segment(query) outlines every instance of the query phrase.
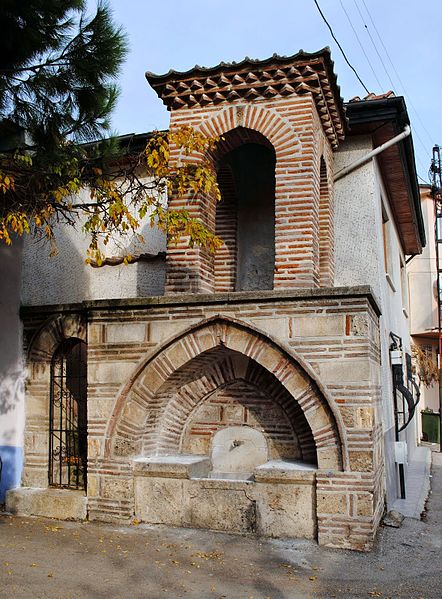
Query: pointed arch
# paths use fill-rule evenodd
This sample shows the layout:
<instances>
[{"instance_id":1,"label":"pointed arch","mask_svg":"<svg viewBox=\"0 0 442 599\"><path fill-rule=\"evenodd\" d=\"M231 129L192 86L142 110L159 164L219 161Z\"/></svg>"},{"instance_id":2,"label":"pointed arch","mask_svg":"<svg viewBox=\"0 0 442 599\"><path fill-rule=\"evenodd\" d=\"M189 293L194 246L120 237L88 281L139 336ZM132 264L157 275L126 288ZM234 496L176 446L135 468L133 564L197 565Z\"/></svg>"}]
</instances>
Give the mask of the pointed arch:
<instances>
[{"instance_id":1,"label":"pointed arch","mask_svg":"<svg viewBox=\"0 0 442 599\"><path fill-rule=\"evenodd\" d=\"M160 435L179 436L184 422L192 407L184 401L176 402L169 388L188 381L185 367L196 366L195 372L203 372L216 352L235 352L259 366L277 380L300 409L311 431L316 448L318 467L324 469L341 470L347 466L348 460L344 427L338 412L315 374L291 348L285 348L262 332L242 322L217 315L191 327L178 336L165 343L141 363L117 399L106 435L105 458L115 455L129 457L142 452L146 433L149 438L146 451L162 451ZM169 418L170 426L164 426L164 418Z\"/></svg>"}]
</instances>

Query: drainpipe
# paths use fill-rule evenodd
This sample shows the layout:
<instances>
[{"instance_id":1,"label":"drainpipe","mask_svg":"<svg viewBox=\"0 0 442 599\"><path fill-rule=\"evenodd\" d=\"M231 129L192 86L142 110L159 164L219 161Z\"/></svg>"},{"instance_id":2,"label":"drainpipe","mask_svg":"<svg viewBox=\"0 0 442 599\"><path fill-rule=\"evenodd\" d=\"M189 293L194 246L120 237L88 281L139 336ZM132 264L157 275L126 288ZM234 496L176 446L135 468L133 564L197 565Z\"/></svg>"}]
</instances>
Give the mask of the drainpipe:
<instances>
[{"instance_id":1,"label":"drainpipe","mask_svg":"<svg viewBox=\"0 0 442 599\"><path fill-rule=\"evenodd\" d=\"M390 140L377 147L364 156L338 171L334 176L334 182L342 178L360 166L368 162L375 156L379 154L393 145L397 144L399 142L410 135L411 129L409 125L406 125L402 133L399 134Z\"/></svg>"}]
</instances>

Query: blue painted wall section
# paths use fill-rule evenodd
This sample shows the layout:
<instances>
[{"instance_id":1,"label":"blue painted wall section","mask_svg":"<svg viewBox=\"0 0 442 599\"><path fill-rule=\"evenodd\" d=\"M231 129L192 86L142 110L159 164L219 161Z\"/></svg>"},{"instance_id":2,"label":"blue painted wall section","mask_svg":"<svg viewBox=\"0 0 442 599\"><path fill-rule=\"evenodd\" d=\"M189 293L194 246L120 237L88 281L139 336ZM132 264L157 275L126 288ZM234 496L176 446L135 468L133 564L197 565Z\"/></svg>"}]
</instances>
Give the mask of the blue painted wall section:
<instances>
[{"instance_id":1,"label":"blue painted wall section","mask_svg":"<svg viewBox=\"0 0 442 599\"><path fill-rule=\"evenodd\" d=\"M0 504L5 503L5 495L7 490L19 486L20 482L23 464L23 448L11 446L0 446L0 455L3 464L0 482Z\"/></svg>"}]
</instances>

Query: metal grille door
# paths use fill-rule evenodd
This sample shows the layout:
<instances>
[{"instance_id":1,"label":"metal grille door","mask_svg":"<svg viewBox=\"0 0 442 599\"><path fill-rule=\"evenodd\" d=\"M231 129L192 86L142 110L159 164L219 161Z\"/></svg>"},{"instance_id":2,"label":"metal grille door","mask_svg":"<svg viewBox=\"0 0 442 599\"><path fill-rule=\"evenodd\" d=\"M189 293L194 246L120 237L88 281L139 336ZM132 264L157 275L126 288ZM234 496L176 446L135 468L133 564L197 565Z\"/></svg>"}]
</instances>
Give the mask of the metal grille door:
<instances>
[{"instance_id":1,"label":"metal grille door","mask_svg":"<svg viewBox=\"0 0 442 599\"><path fill-rule=\"evenodd\" d=\"M70 339L63 342L54 356L51 369L50 425L49 446L49 485L77 489L86 489L87 449L87 378L86 345L83 341L76 339Z\"/></svg>"}]
</instances>

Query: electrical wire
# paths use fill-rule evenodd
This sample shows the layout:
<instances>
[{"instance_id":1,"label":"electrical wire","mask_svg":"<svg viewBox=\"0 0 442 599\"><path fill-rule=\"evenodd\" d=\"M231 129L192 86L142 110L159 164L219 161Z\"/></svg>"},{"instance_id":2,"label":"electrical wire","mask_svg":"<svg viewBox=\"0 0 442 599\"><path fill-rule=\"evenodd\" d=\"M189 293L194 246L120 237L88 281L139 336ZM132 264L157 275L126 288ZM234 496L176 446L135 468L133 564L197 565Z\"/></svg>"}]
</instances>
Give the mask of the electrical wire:
<instances>
[{"instance_id":1,"label":"electrical wire","mask_svg":"<svg viewBox=\"0 0 442 599\"><path fill-rule=\"evenodd\" d=\"M342 0L339 0L343 11L344 12L349 23L357 40L362 51L366 59L375 78L379 87L379 91L382 91L383 87L379 80L370 60L360 39L356 30L344 5Z\"/></svg>"},{"instance_id":2,"label":"electrical wire","mask_svg":"<svg viewBox=\"0 0 442 599\"><path fill-rule=\"evenodd\" d=\"M362 0L364 7L371 22L381 43L385 53L388 58L390 63L392 66L408 100L418 120L427 134L430 144L432 145L431 139L422 121L418 112L414 106L406 91L405 87L400 79L379 33L372 17L364 0ZM367 33L391 85L393 90L395 90L396 86L393 81L374 40L366 23L363 15L356 0L353 0L362 22ZM417 129L413 125L412 130L424 153L428 155L428 149ZM424 173L425 169L419 157L417 159Z\"/></svg>"},{"instance_id":3,"label":"electrical wire","mask_svg":"<svg viewBox=\"0 0 442 599\"><path fill-rule=\"evenodd\" d=\"M317 0L313 0L323 20L327 26L333 39L337 45L341 52L346 62L355 74L358 80L361 84L367 93L368 94L370 93L368 89L360 77L356 70L349 61L342 47L336 37L334 33L332 28L327 20L318 3Z\"/></svg>"},{"instance_id":4,"label":"electrical wire","mask_svg":"<svg viewBox=\"0 0 442 599\"><path fill-rule=\"evenodd\" d=\"M317 0L313 0L321 17L328 28L333 39L337 45L346 62L351 69L366 92L370 95L370 91L362 80L357 71L349 61L330 24L324 14ZM363 16L355 0L353 0L360 17L383 68L392 87L393 91L396 87L392 79L378 50L374 40L370 32ZM341 0L340 1L343 9L346 15L371 68L379 85L379 80L369 60L347 13L343 5ZM362 0L364 6L383 47L385 52L388 57L388 53L376 28L373 20L369 12L364 0ZM427 149L418 132L412 128L425 153L427 153ZM405 92L406 91L394 67L390 58L389 60ZM413 106L410 99L410 104L413 108L419 120L424 128L423 124L416 110ZM424 172L425 170L421 160L416 158Z\"/></svg>"},{"instance_id":5,"label":"electrical wire","mask_svg":"<svg viewBox=\"0 0 442 599\"><path fill-rule=\"evenodd\" d=\"M372 24L376 34L381 44L387 58L402 88L422 127L425 132L430 143L433 145L433 141L430 134L424 124L417 110L414 105L408 92L397 71L386 47L379 32L368 8L366 4L365 0L362 0L365 10Z\"/></svg>"},{"instance_id":6,"label":"electrical wire","mask_svg":"<svg viewBox=\"0 0 442 599\"><path fill-rule=\"evenodd\" d=\"M381 55L379 52L367 25L360 9L356 1L357 0L353 0L357 10L361 18L363 24L379 59L390 83L393 91L396 87L391 78L385 65Z\"/></svg>"}]
</instances>

